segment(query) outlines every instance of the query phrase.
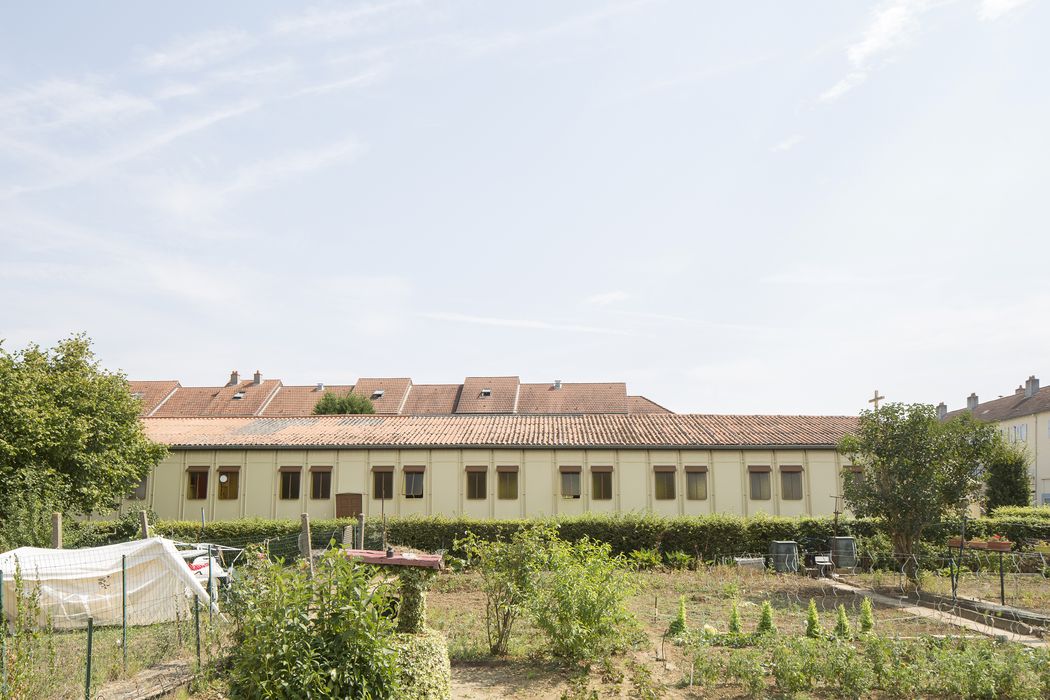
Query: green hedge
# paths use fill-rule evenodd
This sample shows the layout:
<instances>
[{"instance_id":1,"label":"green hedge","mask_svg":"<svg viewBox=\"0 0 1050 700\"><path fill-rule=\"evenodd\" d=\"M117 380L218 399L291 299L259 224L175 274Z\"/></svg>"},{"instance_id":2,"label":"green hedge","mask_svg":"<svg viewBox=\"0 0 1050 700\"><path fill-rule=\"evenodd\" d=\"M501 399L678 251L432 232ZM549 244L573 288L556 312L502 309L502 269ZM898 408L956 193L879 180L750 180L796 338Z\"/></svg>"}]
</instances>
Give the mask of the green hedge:
<instances>
[{"instance_id":1,"label":"green hedge","mask_svg":"<svg viewBox=\"0 0 1050 700\"><path fill-rule=\"evenodd\" d=\"M399 654L400 686L399 699L404 700L449 700L451 696L451 683L450 662L446 641L440 633L429 629L419 634L398 633L394 641Z\"/></svg>"},{"instance_id":2,"label":"green hedge","mask_svg":"<svg viewBox=\"0 0 1050 700\"><path fill-rule=\"evenodd\" d=\"M574 541L586 536L610 543L617 554L650 548L665 553L680 551L707 559L743 553L765 554L772 540L810 541L827 539L835 533L834 519L825 517L794 518L763 516L742 517L729 515L666 517L650 515L624 514L526 520L494 520L439 517L387 518L387 542L427 551L445 550L455 554L454 542L471 532L484 539L506 538L522 526L546 521L557 526L563 538ZM271 520L258 518L208 523L202 534L200 522L159 520L152 527L156 534L184 541L203 541L238 547L269 540L273 554L295 555L300 525L297 520ZM1033 540L1050 540L1050 520L1039 517L994 517L967 521L967 537L979 538L1002 534L1012 541L1026 544ZM95 546L137 537L137 519L131 528L122 521L81 524L67 541L67 547ZM311 522L312 544L316 548L325 546L332 537L341 538L344 527L356 523L353 519L319 520ZM869 538L881 532L878 521L867 519L839 519L838 534ZM931 548L941 546L961 528L958 522L944 522L928 529L925 540ZM382 544L382 521L372 517L366 523L365 546L377 550Z\"/></svg>"},{"instance_id":3,"label":"green hedge","mask_svg":"<svg viewBox=\"0 0 1050 700\"><path fill-rule=\"evenodd\" d=\"M1001 506L993 511L992 515L996 518L1025 519L1039 519L1050 520L1050 506Z\"/></svg>"}]
</instances>

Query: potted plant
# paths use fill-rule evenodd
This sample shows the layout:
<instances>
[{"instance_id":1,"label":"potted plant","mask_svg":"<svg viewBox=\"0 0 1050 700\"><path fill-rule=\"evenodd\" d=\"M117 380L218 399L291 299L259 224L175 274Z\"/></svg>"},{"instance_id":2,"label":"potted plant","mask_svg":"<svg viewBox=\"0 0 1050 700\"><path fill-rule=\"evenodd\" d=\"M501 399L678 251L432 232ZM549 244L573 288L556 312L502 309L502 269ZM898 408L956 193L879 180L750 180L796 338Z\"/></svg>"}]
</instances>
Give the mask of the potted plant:
<instances>
[{"instance_id":1,"label":"potted plant","mask_svg":"<svg viewBox=\"0 0 1050 700\"><path fill-rule=\"evenodd\" d=\"M986 548L991 551L1004 552L1010 551L1012 547L1012 543L1002 535L996 534L986 543Z\"/></svg>"},{"instance_id":2,"label":"potted plant","mask_svg":"<svg viewBox=\"0 0 1050 700\"><path fill-rule=\"evenodd\" d=\"M966 547L972 549L984 550L988 547L986 541L974 539L966 542Z\"/></svg>"},{"instance_id":3,"label":"potted plant","mask_svg":"<svg viewBox=\"0 0 1050 700\"><path fill-rule=\"evenodd\" d=\"M957 536L949 538L948 543L948 547L953 548L959 548L963 543L963 539Z\"/></svg>"}]
</instances>

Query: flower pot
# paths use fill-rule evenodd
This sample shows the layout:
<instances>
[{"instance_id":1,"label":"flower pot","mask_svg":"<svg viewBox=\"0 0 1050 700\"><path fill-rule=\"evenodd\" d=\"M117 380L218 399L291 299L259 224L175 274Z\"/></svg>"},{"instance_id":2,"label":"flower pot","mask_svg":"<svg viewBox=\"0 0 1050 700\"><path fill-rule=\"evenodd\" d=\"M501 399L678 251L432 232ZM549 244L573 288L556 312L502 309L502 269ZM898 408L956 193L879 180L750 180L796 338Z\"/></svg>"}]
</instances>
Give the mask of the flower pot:
<instances>
[{"instance_id":1,"label":"flower pot","mask_svg":"<svg viewBox=\"0 0 1050 700\"><path fill-rule=\"evenodd\" d=\"M987 549L987 542L982 540L971 540L966 543L966 547L972 549L984 550Z\"/></svg>"},{"instance_id":2,"label":"flower pot","mask_svg":"<svg viewBox=\"0 0 1050 700\"><path fill-rule=\"evenodd\" d=\"M1009 552L1012 547L1012 543L1004 540L1002 541L990 541L986 543L986 548L991 551L1004 552Z\"/></svg>"},{"instance_id":3,"label":"flower pot","mask_svg":"<svg viewBox=\"0 0 1050 700\"><path fill-rule=\"evenodd\" d=\"M959 548L963 542L962 538L958 537L948 539L948 546L951 548Z\"/></svg>"}]
</instances>

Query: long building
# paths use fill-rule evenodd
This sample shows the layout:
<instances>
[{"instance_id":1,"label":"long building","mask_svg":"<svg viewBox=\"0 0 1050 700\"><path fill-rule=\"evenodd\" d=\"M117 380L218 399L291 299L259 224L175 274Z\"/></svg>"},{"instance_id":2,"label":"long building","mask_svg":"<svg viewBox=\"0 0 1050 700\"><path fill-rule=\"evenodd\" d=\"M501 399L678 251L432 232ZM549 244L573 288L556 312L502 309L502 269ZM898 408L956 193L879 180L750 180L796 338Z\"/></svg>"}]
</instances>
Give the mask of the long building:
<instances>
[{"instance_id":1,"label":"long building","mask_svg":"<svg viewBox=\"0 0 1050 700\"><path fill-rule=\"evenodd\" d=\"M750 416L607 413L525 415L515 414L377 415L269 417L143 417L146 434L170 448L170 453L137 489L127 507L151 506L162 518L197 519L202 513L210 520L248 517L293 518L306 511L316 518L385 513L391 515L463 515L490 519L617 512L649 512L667 515L721 513L799 516L831 514L836 508L843 471L850 467L834 449L841 437L855 427L856 418L843 416Z\"/></svg>"}]
</instances>

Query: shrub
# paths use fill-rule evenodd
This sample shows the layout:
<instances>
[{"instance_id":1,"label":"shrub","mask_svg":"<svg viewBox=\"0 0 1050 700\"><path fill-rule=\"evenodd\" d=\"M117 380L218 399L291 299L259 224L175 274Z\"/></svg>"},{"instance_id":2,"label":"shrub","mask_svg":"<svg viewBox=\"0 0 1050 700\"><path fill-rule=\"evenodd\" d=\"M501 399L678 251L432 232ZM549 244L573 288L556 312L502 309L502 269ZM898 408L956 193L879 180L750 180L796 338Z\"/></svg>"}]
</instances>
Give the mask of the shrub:
<instances>
[{"instance_id":1,"label":"shrub","mask_svg":"<svg viewBox=\"0 0 1050 700\"><path fill-rule=\"evenodd\" d=\"M767 600L763 602L760 620L756 631L760 635L775 634L777 631L774 620L774 616L772 604Z\"/></svg>"},{"instance_id":2,"label":"shrub","mask_svg":"<svg viewBox=\"0 0 1050 700\"><path fill-rule=\"evenodd\" d=\"M644 549L632 551L628 556L628 560L633 568L637 570L651 570L660 566L661 562L661 558L658 549Z\"/></svg>"},{"instance_id":3,"label":"shrub","mask_svg":"<svg viewBox=\"0 0 1050 700\"><path fill-rule=\"evenodd\" d=\"M675 637L682 635L687 631L687 626L685 602L685 596L681 595L679 600L678 611L676 616L669 625L668 634Z\"/></svg>"},{"instance_id":4,"label":"shrub","mask_svg":"<svg viewBox=\"0 0 1050 700\"><path fill-rule=\"evenodd\" d=\"M397 697L398 679L397 653L391 621L382 614L389 606L389 586L375 585L368 568L332 551L322 556L314 568L313 580L303 567L287 567L252 558L239 586L232 589L229 610L235 622L235 642L232 646L229 678L232 694L247 697L289 698L308 697L370 697L378 700Z\"/></svg>"},{"instance_id":5,"label":"shrub","mask_svg":"<svg viewBox=\"0 0 1050 700\"><path fill-rule=\"evenodd\" d=\"M834 630L834 634L837 638L847 640L852 637L852 629L845 608L843 604L839 604L837 611L837 620Z\"/></svg>"},{"instance_id":6,"label":"shrub","mask_svg":"<svg viewBox=\"0 0 1050 700\"><path fill-rule=\"evenodd\" d=\"M490 652L495 655L503 655L507 653L512 628L534 593L539 572L546 563L551 542L555 539L555 530L547 525L517 531L507 540L485 541L471 533L455 544L464 551L472 564L480 573L486 598L486 629Z\"/></svg>"},{"instance_id":7,"label":"shrub","mask_svg":"<svg viewBox=\"0 0 1050 700\"><path fill-rule=\"evenodd\" d=\"M696 561L695 557L681 551L673 551L665 554L665 558L668 568L675 570L682 570L694 568Z\"/></svg>"},{"instance_id":8,"label":"shrub","mask_svg":"<svg viewBox=\"0 0 1050 700\"><path fill-rule=\"evenodd\" d=\"M820 625L819 616L815 602L811 597L807 611L806 630L806 637L811 638L822 638L822 631Z\"/></svg>"},{"instance_id":9,"label":"shrub","mask_svg":"<svg viewBox=\"0 0 1050 700\"><path fill-rule=\"evenodd\" d=\"M772 649L771 670L777 689L789 697L802 692L807 692L813 689L815 681L815 675L813 646L804 640L793 640L779 644Z\"/></svg>"},{"instance_id":10,"label":"shrub","mask_svg":"<svg viewBox=\"0 0 1050 700\"><path fill-rule=\"evenodd\" d=\"M729 620L728 623L728 632L732 635L738 635L742 633L742 626L737 601L733 600L731 607Z\"/></svg>"},{"instance_id":11,"label":"shrub","mask_svg":"<svg viewBox=\"0 0 1050 700\"><path fill-rule=\"evenodd\" d=\"M627 608L627 600L635 592L635 584L621 558L612 556L610 545L585 538L576 542L553 539L549 546L548 570L543 572L536 586L534 598L530 605L530 612L536 626L545 633L553 655L573 661L601 658L612 651L622 649L638 628L638 623Z\"/></svg>"},{"instance_id":12,"label":"shrub","mask_svg":"<svg viewBox=\"0 0 1050 700\"><path fill-rule=\"evenodd\" d=\"M451 680L450 663L447 646L444 638L438 631L426 630L417 634L399 633L394 640L398 655L399 679L399 700L448 700L451 696Z\"/></svg>"},{"instance_id":13,"label":"shrub","mask_svg":"<svg viewBox=\"0 0 1050 700\"><path fill-rule=\"evenodd\" d=\"M730 653L726 666L726 672L727 676L743 685L749 697L760 697L765 689L765 670L762 663L762 655L757 650L735 650Z\"/></svg>"},{"instance_id":14,"label":"shrub","mask_svg":"<svg viewBox=\"0 0 1050 700\"><path fill-rule=\"evenodd\" d=\"M861 606L860 621L859 621L861 633L866 633L871 632L874 627L874 620L871 600L869 597L865 596L862 601Z\"/></svg>"}]
</instances>

